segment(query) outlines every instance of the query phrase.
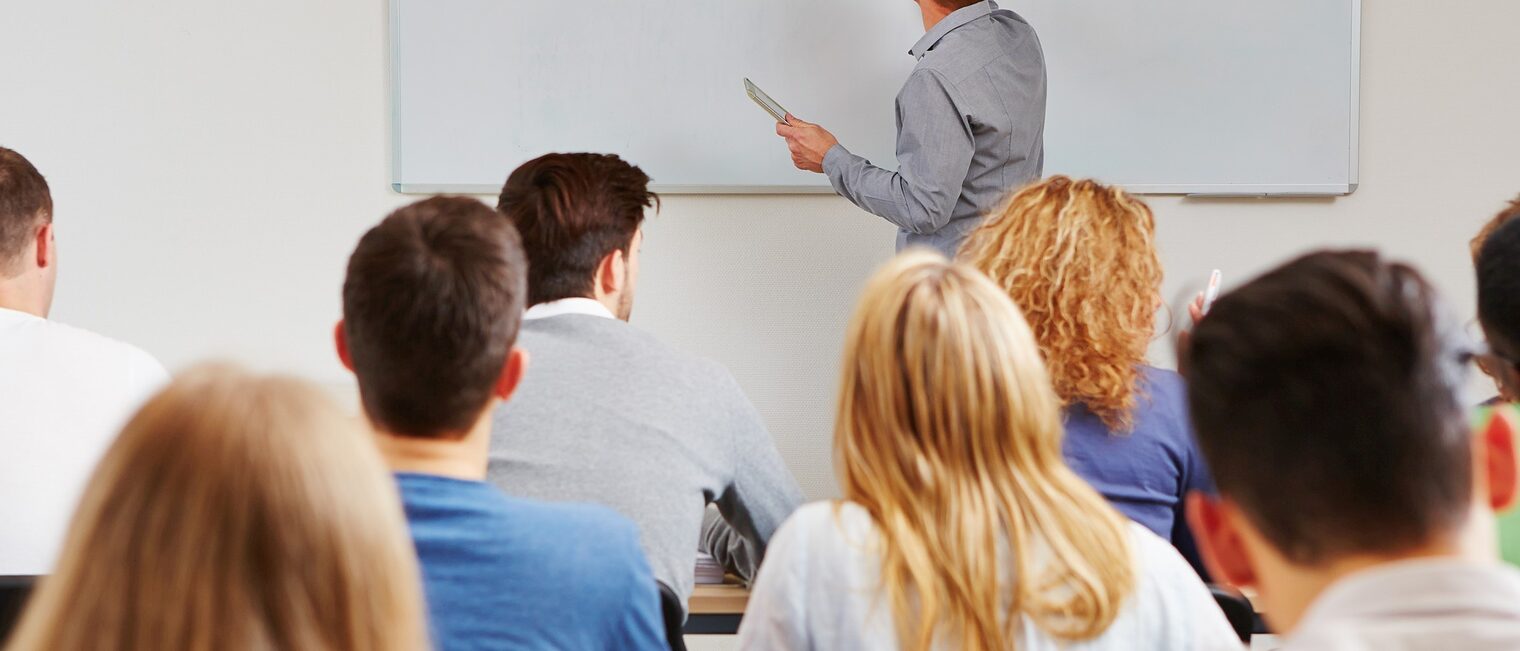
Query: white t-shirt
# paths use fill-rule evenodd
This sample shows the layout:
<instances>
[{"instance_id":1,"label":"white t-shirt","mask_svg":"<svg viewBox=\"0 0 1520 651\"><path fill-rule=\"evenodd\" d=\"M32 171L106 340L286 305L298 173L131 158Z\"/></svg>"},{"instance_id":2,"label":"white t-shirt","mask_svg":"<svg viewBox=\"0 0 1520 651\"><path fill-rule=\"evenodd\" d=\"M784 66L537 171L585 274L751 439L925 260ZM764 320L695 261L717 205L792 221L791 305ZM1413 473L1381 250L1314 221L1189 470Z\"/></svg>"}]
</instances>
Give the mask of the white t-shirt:
<instances>
[{"instance_id":1,"label":"white t-shirt","mask_svg":"<svg viewBox=\"0 0 1520 651\"><path fill-rule=\"evenodd\" d=\"M0 309L0 575L32 575L50 572L77 501L96 464L121 427L141 403L168 380L162 365L140 349L85 331L14 310Z\"/></svg>"},{"instance_id":2,"label":"white t-shirt","mask_svg":"<svg viewBox=\"0 0 1520 651\"><path fill-rule=\"evenodd\" d=\"M899 649L891 605L880 585L880 536L867 510L847 501L837 510L832 502L816 502L800 508L774 536L755 583L739 633L740 649L810 650ZM1242 650L1242 645L1201 580L1171 545L1136 523L1129 526L1138 571L1138 585L1111 626L1096 639L1074 643L1057 640L1032 625L1024 626L1016 643L1019 651L1095 650L1134 651ZM954 648L942 639L939 649Z\"/></svg>"}]
</instances>

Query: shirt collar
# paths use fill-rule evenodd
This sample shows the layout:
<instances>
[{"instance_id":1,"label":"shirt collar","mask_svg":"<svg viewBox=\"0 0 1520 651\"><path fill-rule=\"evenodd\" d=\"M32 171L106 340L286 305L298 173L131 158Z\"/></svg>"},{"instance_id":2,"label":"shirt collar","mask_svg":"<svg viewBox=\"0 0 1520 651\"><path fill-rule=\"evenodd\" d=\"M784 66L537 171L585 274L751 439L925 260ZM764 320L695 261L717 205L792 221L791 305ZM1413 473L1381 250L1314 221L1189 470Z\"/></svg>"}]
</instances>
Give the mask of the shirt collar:
<instances>
[{"instance_id":1,"label":"shirt collar","mask_svg":"<svg viewBox=\"0 0 1520 651\"><path fill-rule=\"evenodd\" d=\"M1520 618L1520 571L1497 562L1485 564L1453 559L1430 559L1395 562L1360 571L1344 578L1332 585L1313 601L1293 633L1293 638L1303 638L1323 628L1345 624L1349 621L1379 619L1415 619L1453 613L1488 613L1507 618Z\"/></svg>"},{"instance_id":2,"label":"shirt collar","mask_svg":"<svg viewBox=\"0 0 1520 651\"><path fill-rule=\"evenodd\" d=\"M600 317L610 319L616 319L615 315L604 305L600 302L590 298L578 297L573 297L537 304L528 309L524 315L524 320L534 320L569 314L575 314Z\"/></svg>"},{"instance_id":3,"label":"shirt collar","mask_svg":"<svg viewBox=\"0 0 1520 651\"><path fill-rule=\"evenodd\" d=\"M952 31L978 18L989 15L999 8L994 0L985 0L959 9L946 16L923 36L913 47L909 52L916 59L922 59L941 40Z\"/></svg>"}]
</instances>

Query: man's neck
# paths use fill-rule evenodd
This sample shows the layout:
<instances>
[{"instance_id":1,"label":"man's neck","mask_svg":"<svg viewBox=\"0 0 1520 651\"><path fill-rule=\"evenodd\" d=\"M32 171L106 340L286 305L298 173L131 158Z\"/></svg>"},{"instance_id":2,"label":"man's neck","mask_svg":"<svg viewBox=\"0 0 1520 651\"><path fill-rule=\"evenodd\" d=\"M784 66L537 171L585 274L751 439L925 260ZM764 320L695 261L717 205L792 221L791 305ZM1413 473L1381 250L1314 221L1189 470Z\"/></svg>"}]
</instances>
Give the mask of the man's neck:
<instances>
[{"instance_id":1,"label":"man's neck","mask_svg":"<svg viewBox=\"0 0 1520 651\"><path fill-rule=\"evenodd\" d=\"M940 5L938 0L919 0L925 32L929 32L936 25L953 12L955 10Z\"/></svg>"},{"instance_id":2,"label":"man's neck","mask_svg":"<svg viewBox=\"0 0 1520 651\"><path fill-rule=\"evenodd\" d=\"M1402 561L1429 560L1448 560L1461 562L1492 563L1498 557L1494 541L1495 531L1492 516L1486 513L1476 513L1461 531L1416 548L1393 554L1360 554L1342 557L1315 567L1284 565L1278 571L1266 571L1260 590L1271 623L1278 631L1290 632L1296 628L1312 605L1333 585L1355 574Z\"/></svg>"},{"instance_id":3,"label":"man's neck","mask_svg":"<svg viewBox=\"0 0 1520 651\"><path fill-rule=\"evenodd\" d=\"M50 302L44 292L38 291L34 284L24 278L18 277L10 279L0 280L0 308L22 312L43 318L47 318L50 306Z\"/></svg>"},{"instance_id":4,"label":"man's neck","mask_svg":"<svg viewBox=\"0 0 1520 651\"><path fill-rule=\"evenodd\" d=\"M487 472L492 408L487 408L481 417L463 437L447 434L430 438L407 436L389 433L377 428L378 447L392 472L423 474L477 481L484 480Z\"/></svg>"}]
</instances>

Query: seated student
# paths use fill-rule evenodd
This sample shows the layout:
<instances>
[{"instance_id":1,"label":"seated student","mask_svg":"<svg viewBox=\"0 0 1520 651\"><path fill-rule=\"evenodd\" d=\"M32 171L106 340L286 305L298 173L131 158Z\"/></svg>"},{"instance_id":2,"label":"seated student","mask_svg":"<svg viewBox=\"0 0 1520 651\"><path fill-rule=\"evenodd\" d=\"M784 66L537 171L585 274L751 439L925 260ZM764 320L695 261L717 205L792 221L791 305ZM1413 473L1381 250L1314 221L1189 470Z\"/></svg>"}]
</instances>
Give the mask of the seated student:
<instances>
[{"instance_id":1,"label":"seated student","mask_svg":"<svg viewBox=\"0 0 1520 651\"><path fill-rule=\"evenodd\" d=\"M1520 221L1520 199L1516 199L1508 208L1487 225L1474 242L1474 255L1477 266L1477 290L1478 318L1488 344L1489 353L1479 358L1479 366L1497 382L1499 396L1493 402L1514 402L1520 394L1520 342L1520 225L1511 222ZM1512 564L1520 565L1520 509L1511 509L1499 516L1501 556Z\"/></svg>"},{"instance_id":2,"label":"seated student","mask_svg":"<svg viewBox=\"0 0 1520 651\"><path fill-rule=\"evenodd\" d=\"M206 366L186 372L138 411L108 450L84 492L54 574L40 582L7 649L14 651L124 651L152 649L414 651L426 644L419 576L395 491L365 431L315 387L295 380L250 375L227 367Z\"/></svg>"},{"instance_id":3,"label":"seated student","mask_svg":"<svg viewBox=\"0 0 1520 651\"><path fill-rule=\"evenodd\" d=\"M1486 275L1481 268L1483 247L1493 234L1506 224L1520 217L1520 198L1516 198L1502 211L1488 222L1470 242L1471 253L1479 272L1480 321L1492 345L1511 353L1519 351L1511 342L1520 342L1520 312L1514 308L1520 301L1520 251L1512 234L1505 244L1497 246L1490 257L1490 270ZM1514 402L1520 399L1520 378L1514 377L1513 366L1488 358L1481 358L1478 365L1484 372L1495 379L1499 394L1498 399L1507 402ZM1482 303L1485 296L1490 303L1487 316L1492 325L1484 321ZM1491 341L1499 338L1497 345Z\"/></svg>"},{"instance_id":4,"label":"seated student","mask_svg":"<svg viewBox=\"0 0 1520 651\"><path fill-rule=\"evenodd\" d=\"M1191 411L1203 451L1217 478L1219 499L1189 496L1189 515L1213 575L1238 585L1255 587L1271 625L1286 636L1284 649L1481 650L1520 649L1520 572L1496 562L1493 509L1513 501L1516 490L1515 443L1507 419L1493 419L1474 436L1461 395L1473 349L1459 324L1442 308L1431 286L1412 268L1386 262L1370 251L1312 253L1271 271L1221 298L1193 332L1187 362Z\"/></svg>"},{"instance_id":5,"label":"seated student","mask_svg":"<svg viewBox=\"0 0 1520 651\"><path fill-rule=\"evenodd\" d=\"M1000 212L988 216L963 246L960 259L984 272L1013 298L1031 327L1064 409L1064 454L1069 465L1123 513L1190 553L1192 541L1181 515L1187 492L1212 487L1208 472L1197 451L1186 410L1185 385L1178 374L1146 365L1146 349L1153 336L1163 274L1154 240L1154 217L1146 204L1118 188L1056 176L1018 191Z\"/></svg>"},{"instance_id":6,"label":"seated student","mask_svg":"<svg viewBox=\"0 0 1520 651\"><path fill-rule=\"evenodd\" d=\"M804 505L778 532L752 591L738 637L741 649L968 649L985 651L1062 649L1185 650L1239 649L1241 644L1201 581L1173 547L1139 524L1127 520L1066 466L1061 455L1060 407L1027 324L1003 291L969 266L949 264L936 254L912 251L889 264L870 280L847 333L835 439L835 456L845 500Z\"/></svg>"},{"instance_id":7,"label":"seated student","mask_svg":"<svg viewBox=\"0 0 1520 651\"><path fill-rule=\"evenodd\" d=\"M50 572L70 516L93 467L134 409L169 379L161 365L138 348L47 319L53 299L59 261L49 186L41 174L21 154L0 146L0 524L0 575L35 575Z\"/></svg>"},{"instance_id":8,"label":"seated student","mask_svg":"<svg viewBox=\"0 0 1520 651\"><path fill-rule=\"evenodd\" d=\"M525 373L529 355L515 345L526 295L526 265L519 238L513 227L480 201L462 197L435 197L400 208L363 236L350 259L343 291L343 319L335 332L340 359L356 373L364 410L378 433L381 452L394 470L424 576L434 642L439 649L667 649L655 582L642 555L635 526L606 508L582 505L554 505L511 498L485 482L492 409L512 395Z\"/></svg>"},{"instance_id":9,"label":"seated student","mask_svg":"<svg viewBox=\"0 0 1520 651\"><path fill-rule=\"evenodd\" d=\"M750 577L773 532L801 501L801 492L782 460L762 420L730 374L717 364L674 349L626 322L633 306L645 209L657 202L642 171L613 155L551 154L524 164L505 183L498 207L521 231L529 263L529 304L521 344L534 355L535 367L514 400L497 411L491 451L490 481L510 493L535 498L597 502L610 506L638 523L655 575L685 602L693 586L696 554L700 546L741 576ZM723 518L705 517L708 503L715 503Z\"/></svg>"}]
</instances>

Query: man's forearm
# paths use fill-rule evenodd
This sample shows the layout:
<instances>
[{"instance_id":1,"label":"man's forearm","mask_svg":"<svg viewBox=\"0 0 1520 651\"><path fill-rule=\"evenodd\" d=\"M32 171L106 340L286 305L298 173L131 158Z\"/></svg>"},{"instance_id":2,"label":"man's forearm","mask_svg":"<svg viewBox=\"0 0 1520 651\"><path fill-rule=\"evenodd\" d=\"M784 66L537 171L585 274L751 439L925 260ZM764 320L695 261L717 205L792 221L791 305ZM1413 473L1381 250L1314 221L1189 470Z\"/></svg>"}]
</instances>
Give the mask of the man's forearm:
<instances>
[{"instance_id":1,"label":"man's forearm","mask_svg":"<svg viewBox=\"0 0 1520 651\"><path fill-rule=\"evenodd\" d=\"M717 509L710 507L705 512L701 530L700 549L712 556L727 571L736 574L747 582L753 579L759 560L755 552L738 532L726 522Z\"/></svg>"},{"instance_id":2,"label":"man's forearm","mask_svg":"<svg viewBox=\"0 0 1520 651\"><path fill-rule=\"evenodd\" d=\"M836 192L862 209L879 216L899 227L913 233L932 233L949 221L948 209L941 215L939 209L930 207L915 198L902 175L875 166L865 159L851 153L840 144L828 150L824 160L824 170Z\"/></svg>"}]
</instances>

